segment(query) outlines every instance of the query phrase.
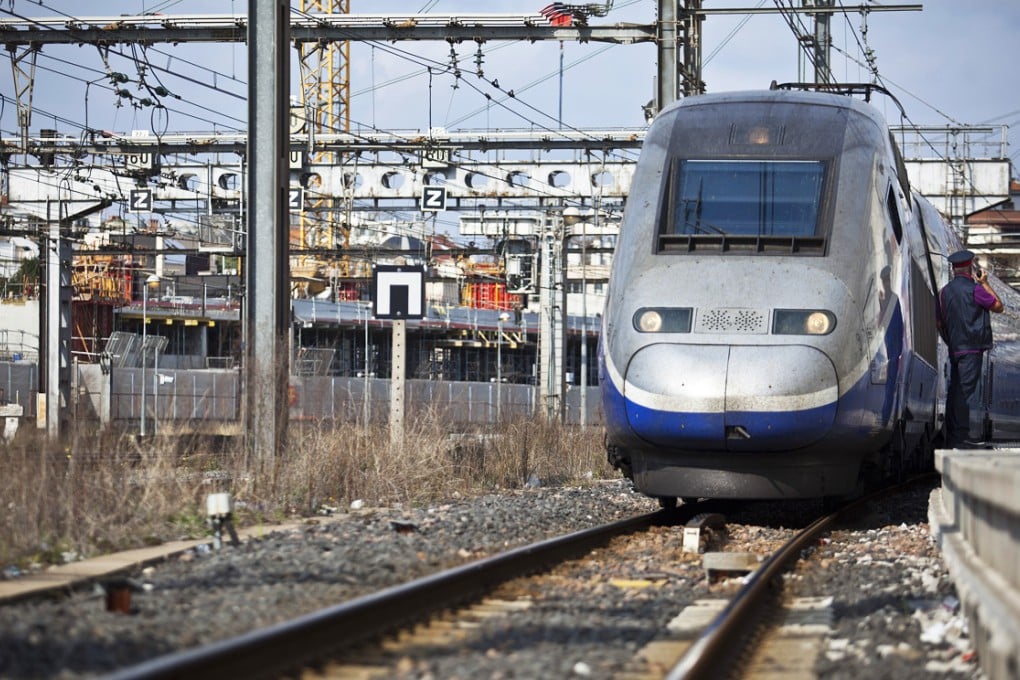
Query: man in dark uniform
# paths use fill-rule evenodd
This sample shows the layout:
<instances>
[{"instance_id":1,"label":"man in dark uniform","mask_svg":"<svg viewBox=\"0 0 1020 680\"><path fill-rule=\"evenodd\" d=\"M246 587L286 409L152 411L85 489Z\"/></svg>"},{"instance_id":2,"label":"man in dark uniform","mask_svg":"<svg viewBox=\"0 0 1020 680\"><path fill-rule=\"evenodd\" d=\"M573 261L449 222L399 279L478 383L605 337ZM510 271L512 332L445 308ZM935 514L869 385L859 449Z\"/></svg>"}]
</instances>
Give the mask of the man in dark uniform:
<instances>
[{"instance_id":1,"label":"man in dark uniform","mask_svg":"<svg viewBox=\"0 0 1020 680\"><path fill-rule=\"evenodd\" d=\"M968 402L976 390L981 373L983 353L992 348L992 333L989 312L1003 312L1003 304L987 281L987 272L979 271L976 277L972 267L974 254L967 249L952 254L949 258L952 268L953 278L940 292L940 314L937 318L940 334L949 347L951 367L946 410L946 445L951 449L978 445L969 438L970 412Z\"/></svg>"}]
</instances>

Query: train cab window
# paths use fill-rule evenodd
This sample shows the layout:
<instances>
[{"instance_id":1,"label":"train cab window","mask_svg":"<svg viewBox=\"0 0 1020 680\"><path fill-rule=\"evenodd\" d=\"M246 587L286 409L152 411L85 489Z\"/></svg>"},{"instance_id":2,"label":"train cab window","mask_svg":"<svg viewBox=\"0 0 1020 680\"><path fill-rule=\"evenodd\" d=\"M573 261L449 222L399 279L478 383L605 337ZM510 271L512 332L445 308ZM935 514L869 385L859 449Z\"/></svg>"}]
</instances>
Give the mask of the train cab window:
<instances>
[{"instance_id":1,"label":"train cab window","mask_svg":"<svg viewBox=\"0 0 1020 680\"><path fill-rule=\"evenodd\" d=\"M710 249L718 245L723 250L797 250L800 245L820 250L825 244L820 232L825 163L817 160L682 160L673 168L671 189L665 227L660 238L660 250L693 249Z\"/></svg>"}]
</instances>

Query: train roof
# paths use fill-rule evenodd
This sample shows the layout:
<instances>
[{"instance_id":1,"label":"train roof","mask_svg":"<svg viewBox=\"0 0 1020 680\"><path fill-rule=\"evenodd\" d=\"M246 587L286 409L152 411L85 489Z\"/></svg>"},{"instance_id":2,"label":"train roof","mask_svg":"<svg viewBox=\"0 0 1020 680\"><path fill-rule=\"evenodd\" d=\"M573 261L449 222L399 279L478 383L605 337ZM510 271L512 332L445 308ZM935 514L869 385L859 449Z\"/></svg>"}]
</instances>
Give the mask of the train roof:
<instances>
[{"instance_id":1,"label":"train roof","mask_svg":"<svg viewBox=\"0 0 1020 680\"><path fill-rule=\"evenodd\" d=\"M779 89L729 91L688 96L669 105L660 112L660 117L688 108L702 106L735 103L780 103L801 104L815 106L827 106L853 110L872 119L883 127L887 125L885 118L873 105L848 94L803 90Z\"/></svg>"}]
</instances>

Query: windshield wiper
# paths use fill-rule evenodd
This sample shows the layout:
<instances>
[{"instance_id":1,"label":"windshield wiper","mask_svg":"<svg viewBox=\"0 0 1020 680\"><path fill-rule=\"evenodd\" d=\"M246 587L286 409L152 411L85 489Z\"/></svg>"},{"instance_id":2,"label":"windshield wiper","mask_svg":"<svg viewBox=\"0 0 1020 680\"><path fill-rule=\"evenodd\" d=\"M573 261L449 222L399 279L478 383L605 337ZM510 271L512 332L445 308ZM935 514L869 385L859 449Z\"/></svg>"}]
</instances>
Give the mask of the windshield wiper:
<instances>
[{"instance_id":1,"label":"windshield wiper","mask_svg":"<svg viewBox=\"0 0 1020 680\"><path fill-rule=\"evenodd\" d=\"M708 234L710 233L722 235L727 235L726 231L720 228L710 224L702 222L702 215L703 203L702 199L704 179L700 179L699 184L698 191L696 199L681 199L681 208L683 215L683 225L698 233ZM694 220L691 219L693 213Z\"/></svg>"}]
</instances>

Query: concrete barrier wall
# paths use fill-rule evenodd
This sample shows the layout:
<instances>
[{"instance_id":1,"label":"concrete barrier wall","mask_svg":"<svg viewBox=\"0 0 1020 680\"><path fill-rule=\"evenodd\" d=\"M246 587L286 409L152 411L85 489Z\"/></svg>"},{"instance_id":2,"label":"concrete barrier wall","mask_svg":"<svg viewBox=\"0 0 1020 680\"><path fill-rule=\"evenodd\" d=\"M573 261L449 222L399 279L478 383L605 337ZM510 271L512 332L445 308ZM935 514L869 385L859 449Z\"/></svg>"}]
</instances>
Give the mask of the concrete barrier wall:
<instances>
[{"instance_id":1,"label":"concrete barrier wall","mask_svg":"<svg viewBox=\"0 0 1020 680\"><path fill-rule=\"evenodd\" d=\"M983 671L992 680L1014 680L1020 676L1020 449L1002 449L991 451L936 450L936 466L942 475L942 487L933 491L929 506L930 527L942 551L943 559L955 582L963 609L968 618L971 632Z\"/></svg>"}]
</instances>

